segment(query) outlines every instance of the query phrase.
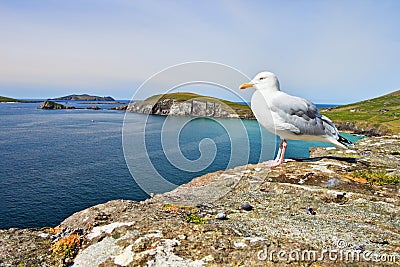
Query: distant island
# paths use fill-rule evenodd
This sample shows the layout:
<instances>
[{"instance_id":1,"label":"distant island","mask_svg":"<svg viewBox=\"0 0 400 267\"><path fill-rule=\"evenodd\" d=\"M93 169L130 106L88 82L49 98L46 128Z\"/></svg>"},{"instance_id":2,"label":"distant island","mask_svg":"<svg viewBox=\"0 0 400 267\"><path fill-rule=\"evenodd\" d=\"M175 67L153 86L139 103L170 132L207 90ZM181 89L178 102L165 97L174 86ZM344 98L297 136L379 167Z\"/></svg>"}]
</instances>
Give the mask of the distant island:
<instances>
[{"instance_id":1,"label":"distant island","mask_svg":"<svg viewBox=\"0 0 400 267\"><path fill-rule=\"evenodd\" d=\"M133 112L147 114L186 116L202 116L206 117L229 118L255 119L250 107L247 105L233 102L217 98L186 92L175 93L156 95L152 96L142 101L131 103L125 107L128 112Z\"/></svg>"},{"instance_id":2,"label":"distant island","mask_svg":"<svg viewBox=\"0 0 400 267\"><path fill-rule=\"evenodd\" d=\"M12 98L3 96L0 96L0 102L25 102L25 101Z\"/></svg>"},{"instance_id":3,"label":"distant island","mask_svg":"<svg viewBox=\"0 0 400 267\"><path fill-rule=\"evenodd\" d=\"M96 96L85 94L76 95L78 94L73 94L71 95L65 96L57 98L49 99L51 100L60 101L66 101L70 100L75 101L75 100L84 101L115 101L115 99L110 96L106 96L102 97L100 96Z\"/></svg>"},{"instance_id":4,"label":"distant island","mask_svg":"<svg viewBox=\"0 0 400 267\"><path fill-rule=\"evenodd\" d=\"M115 101L107 101L107 103L104 102L106 101L82 101L84 102L79 102L76 104L124 104L123 102Z\"/></svg>"}]
</instances>

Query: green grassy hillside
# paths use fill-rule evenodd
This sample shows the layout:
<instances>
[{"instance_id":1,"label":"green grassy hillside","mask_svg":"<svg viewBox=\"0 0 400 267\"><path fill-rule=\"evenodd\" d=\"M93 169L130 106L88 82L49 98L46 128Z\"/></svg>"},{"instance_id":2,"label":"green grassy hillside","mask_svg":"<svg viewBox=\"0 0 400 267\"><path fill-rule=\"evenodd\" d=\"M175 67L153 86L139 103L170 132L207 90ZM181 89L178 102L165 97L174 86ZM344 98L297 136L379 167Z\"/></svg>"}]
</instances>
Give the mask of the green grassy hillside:
<instances>
[{"instance_id":1,"label":"green grassy hillside","mask_svg":"<svg viewBox=\"0 0 400 267\"><path fill-rule=\"evenodd\" d=\"M221 99L208 96L203 96L198 94L186 92L179 92L175 93L165 94L159 95L155 95L148 98L144 100L144 102L155 104L155 103L163 100L164 99L174 99L178 102L182 102L195 98L201 99L206 101L221 102L227 105L234 110L237 114L241 114L246 113L246 114L251 113L251 109L248 105L242 104L237 103Z\"/></svg>"},{"instance_id":2,"label":"green grassy hillside","mask_svg":"<svg viewBox=\"0 0 400 267\"><path fill-rule=\"evenodd\" d=\"M23 101L17 99L1 96L0 96L0 102L21 102Z\"/></svg>"},{"instance_id":3,"label":"green grassy hillside","mask_svg":"<svg viewBox=\"0 0 400 267\"><path fill-rule=\"evenodd\" d=\"M383 133L387 133L400 134L400 90L399 90L383 96L351 104L346 105L331 109L322 110L321 113L327 116L337 124L348 122L352 123L359 128L374 128Z\"/></svg>"}]
</instances>

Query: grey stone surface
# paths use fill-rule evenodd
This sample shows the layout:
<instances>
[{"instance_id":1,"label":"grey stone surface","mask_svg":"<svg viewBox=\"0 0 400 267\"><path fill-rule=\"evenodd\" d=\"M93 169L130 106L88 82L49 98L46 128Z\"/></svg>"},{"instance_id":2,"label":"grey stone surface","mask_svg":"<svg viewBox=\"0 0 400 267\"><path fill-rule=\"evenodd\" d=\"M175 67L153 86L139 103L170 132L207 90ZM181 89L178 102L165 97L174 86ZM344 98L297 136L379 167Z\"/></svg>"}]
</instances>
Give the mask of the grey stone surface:
<instances>
[{"instance_id":1,"label":"grey stone surface","mask_svg":"<svg viewBox=\"0 0 400 267\"><path fill-rule=\"evenodd\" d=\"M241 166L229 170L212 173L196 178L170 192L139 202L124 200L116 200L101 204L73 214L58 226L63 229L84 229L84 234L76 257L66 260L58 257L49 250L53 237L43 229L9 229L0 231L0 266L64 266L70 262L75 262L76 266L287 266L291 265L300 266L398 266L400 261L400 189L398 184L370 184L365 179L354 176L354 172L382 171L394 176L399 174L400 164L399 146L400 138L396 136L389 137L367 138L356 143L354 150L342 151L329 148L318 148L311 150L311 159L297 160L288 160L282 165L271 169L262 164ZM344 253L370 253L385 257L386 261L378 262L362 260L329 259L328 254L322 254L327 248L340 250ZM291 261L277 258L276 251L283 251L295 257L298 252L316 253L322 259L297 261L294 257ZM240 208L244 203L250 203L255 208L245 212ZM217 214L222 211L228 216L228 220L216 219ZM311 207L315 212L312 216L306 210ZM335 186L327 186L333 178ZM271 258L271 251L275 251Z\"/></svg>"}]
</instances>

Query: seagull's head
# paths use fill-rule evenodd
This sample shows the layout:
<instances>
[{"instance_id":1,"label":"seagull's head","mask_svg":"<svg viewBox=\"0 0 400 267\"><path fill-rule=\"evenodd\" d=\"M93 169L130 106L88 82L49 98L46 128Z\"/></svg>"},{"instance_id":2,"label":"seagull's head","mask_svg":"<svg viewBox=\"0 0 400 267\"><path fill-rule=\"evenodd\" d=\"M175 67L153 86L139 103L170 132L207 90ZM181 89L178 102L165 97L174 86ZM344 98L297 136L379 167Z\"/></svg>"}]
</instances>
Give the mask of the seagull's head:
<instances>
[{"instance_id":1,"label":"seagull's head","mask_svg":"<svg viewBox=\"0 0 400 267\"><path fill-rule=\"evenodd\" d=\"M275 74L271 72L265 71L256 75L250 82L251 83L247 83L240 85L239 89L244 89L248 88L253 87L258 90L266 90L279 91L280 89L279 82Z\"/></svg>"}]
</instances>

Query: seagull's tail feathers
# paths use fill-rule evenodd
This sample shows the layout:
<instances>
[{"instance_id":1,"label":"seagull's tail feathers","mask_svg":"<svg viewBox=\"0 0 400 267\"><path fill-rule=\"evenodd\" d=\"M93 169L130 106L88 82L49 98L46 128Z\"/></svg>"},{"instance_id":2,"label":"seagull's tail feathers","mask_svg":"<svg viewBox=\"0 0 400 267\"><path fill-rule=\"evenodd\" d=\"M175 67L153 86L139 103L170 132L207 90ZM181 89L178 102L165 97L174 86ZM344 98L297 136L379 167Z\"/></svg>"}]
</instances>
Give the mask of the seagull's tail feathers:
<instances>
[{"instance_id":1,"label":"seagull's tail feathers","mask_svg":"<svg viewBox=\"0 0 400 267\"><path fill-rule=\"evenodd\" d=\"M348 146L341 143L337 140L332 138L332 139L328 141L336 147L336 148L343 149L348 149Z\"/></svg>"},{"instance_id":2,"label":"seagull's tail feathers","mask_svg":"<svg viewBox=\"0 0 400 267\"><path fill-rule=\"evenodd\" d=\"M331 136L327 138L327 141L335 146L336 148L341 149L345 149L345 150L349 148L347 144L344 144L342 143L334 137L332 136Z\"/></svg>"},{"instance_id":3,"label":"seagull's tail feathers","mask_svg":"<svg viewBox=\"0 0 400 267\"><path fill-rule=\"evenodd\" d=\"M348 149L351 144L352 146L352 142L345 138L346 137L341 136L336 127L331 120L327 117L323 115L322 114L321 118L324 123L324 126L328 129L331 136L328 138L330 143L332 143L335 147L343 149Z\"/></svg>"},{"instance_id":4,"label":"seagull's tail feathers","mask_svg":"<svg viewBox=\"0 0 400 267\"><path fill-rule=\"evenodd\" d=\"M327 140L331 143L337 148L344 149L349 149L350 145L354 144L353 143L339 134L335 137L332 136Z\"/></svg>"},{"instance_id":5,"label":"seagull's tail feathers","mask_svg":"<svg viewBox=\"0 0 400 267\"><path fill-rule=\"evenodd\" d=\"M339 134L338 142L347 147L350 145L354 144L353 143L341 135Z\"/></svg>"}]
</instances>

